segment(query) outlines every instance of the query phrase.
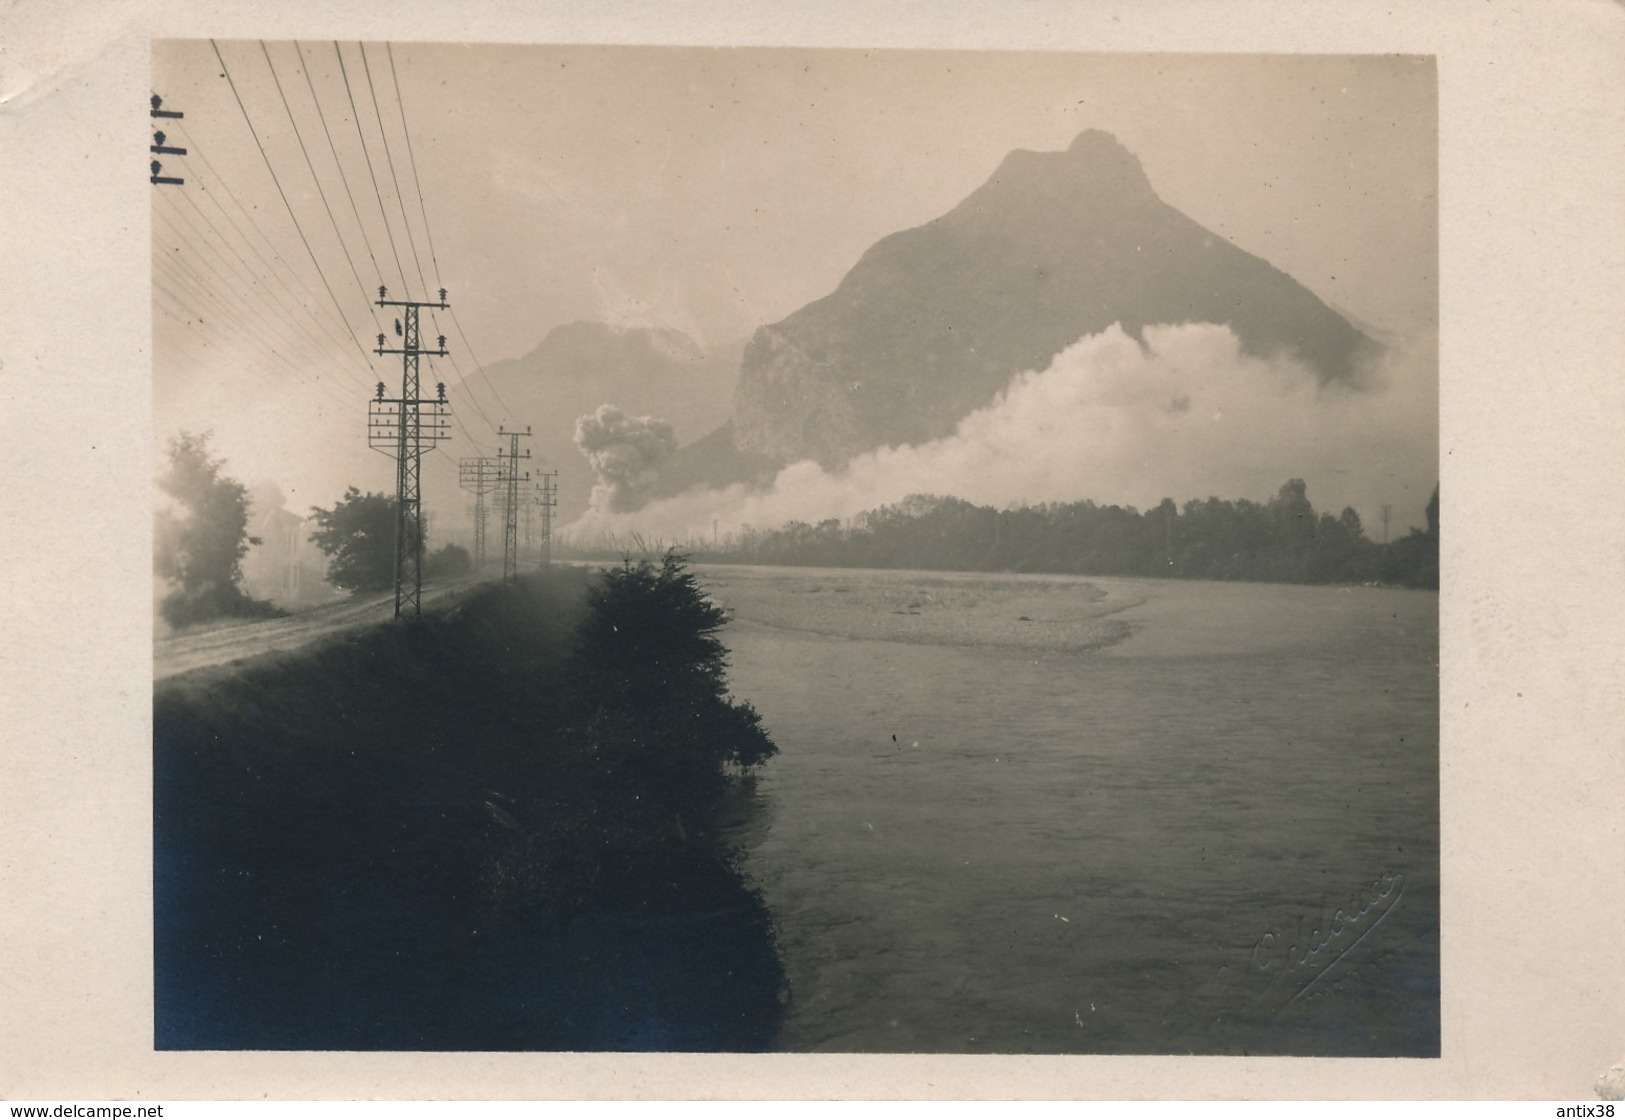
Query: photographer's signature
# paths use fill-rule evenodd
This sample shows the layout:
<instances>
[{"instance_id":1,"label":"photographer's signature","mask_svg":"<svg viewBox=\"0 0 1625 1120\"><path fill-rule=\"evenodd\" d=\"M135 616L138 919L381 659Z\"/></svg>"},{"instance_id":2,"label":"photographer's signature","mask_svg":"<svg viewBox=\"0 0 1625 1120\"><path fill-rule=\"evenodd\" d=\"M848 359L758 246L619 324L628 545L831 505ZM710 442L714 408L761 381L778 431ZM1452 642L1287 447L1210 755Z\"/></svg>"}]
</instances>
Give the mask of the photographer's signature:
<instances>
[{"instance_id":1,"label":"photographer's signature","mask_svg":"<svg viewBox=\"0 0 1625 1120\"><path fill-rule=\"evenodd\" d=\"M1403 874L1384 874L1353 896L1346 907L1337 909L1330 919L1305 931L1301 918L1291 939L1278 929L1265 933L1254 947L1250 964L1250 974L1268 979L1265 992L1283 995L1288 1006L1316 993L1334 967L1349 957L1397 908L1406 888Z\"/></svg>"}]
</instances>

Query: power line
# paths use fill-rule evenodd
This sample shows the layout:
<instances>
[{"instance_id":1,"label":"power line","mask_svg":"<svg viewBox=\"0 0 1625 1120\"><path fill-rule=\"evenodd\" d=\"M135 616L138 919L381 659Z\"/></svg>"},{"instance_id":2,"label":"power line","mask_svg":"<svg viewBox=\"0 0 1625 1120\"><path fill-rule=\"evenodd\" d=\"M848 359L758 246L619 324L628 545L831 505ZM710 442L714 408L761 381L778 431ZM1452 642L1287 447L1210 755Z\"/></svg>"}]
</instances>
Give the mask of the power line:
<instances>
[{"instance_id":1,"label":"power line","mask_svg":"<svg viewBox=\"0 0 1625 1120\"><path fill-rule=\"evenodd\" d=\"M260 287L272 299L273 319L284 319L298 329L297 339L302 343L305 356L318 368L331 368L352 386L369 387L366 379L358 379L339 340L340 349L335 351L332 346L335 336L322 320L312 315L286 287L273 269L265 268L266 273L278 282L292 302L292 306L274 291L261 283ZM310 326L313 319L324 331L319 332ZM255 256L264 265L263 257Z\"/></svg>"},{"instance_id":2,"label":"power line","mask_svg":"<svg viewBox=\"0 0 1625 1120\"><path fill-rule=\"evenodd\" d=\"M212 299L226 317L236 321L244 338L257 343L269 353L279 359L301 378L309 371L297 365L275 340L283 337L279 326L267 314L262 305L239 293L230 280L206 258L165 213L155 210L153 215L168 227L178 241L190 251L190 255L218 281L218 286L209 284L176 255L160 254L154 259L159 265L172 268L204 297ZM207 243L206 239L181 212L178 216ZM209 248L225 263L217 248L210 243ZM323 362L309 363L307 357L307 364L319 369ZM268 333L264 333L256 324L260 324Z\"/></svg>"},{"instance_id":3,"label":"power line","mask_svg":"<svg viewBox=\"0 0 1625 1120\"><path fill-rule=\"evenodd\" d=\"M379 266L345 172L316 91L308 62L305 58L299 44L295 42L295 49L301 60L301 69L304 75L330 148L331 153L338 170L358 226L362 234L364 243L377 275L382 276L382 270Z\"/></svg>"},{"instance_id":4,"label":"power line","mask_svg":"<svg viewBox=\"0 0 1625 1120\"><path fill-rule=\"evenodd\" d=\"M370 62L367 57L364 44L357 43L357 47L362 59L375 119L384 148L399 211L421 283L427 287L427 280L422 271L404 200L389 144L380 102L377 97L375 84L370 74ZM334 41L335 52L354 119L376 198L394 256L404 285L406 278L389 218L388 208L382 197L382 192L370 154L370 147L361 124L361 118L340 45ZM409 154L427 237L438 283L438 262L428 222L426 205L415 163L415 154L410 143L410 133L399 88L398 73L394 68L392 50L390 49L391 74ZM452 363L460 382L464 387L466 397L485 426L494 433L498 430L479 400L473 379L465 374L455 354L451 354ZM511 411L484 372L477 369L496 403L503 412L512 415ZM456 426L466 436L470 436L460 418L455 418ZM458 322L456 325L466 345L468 338ZM431 320L435 314L431 308Z\"/></svg>"},{"instance_id":5,"label":"power line","mask_svg":"<svg viewBox=\"0 0 1625 1120\"><path fill-rule=\"evenodd\" d=\"M450 308L450 316L459 333L476 369L499 406L507 415L512 416L513 412L502 399L485 370L484 364L480 362L473 350L467 335L458 318L456 308Z\"/></svg>"},{"instance_id":6,"label":"power line","mask_svg":"<svg viewBox=\"0 0 1625 1120\"><path fill-rule=\"evenodd\" d=\"M346 91L352 110L352 118L355 123L371 179L380 208L380 212L396 263L403 291L409 286L400 258L381 193L362 126L359 111L354 98L339 43L334 40L333 45L337 56Z\"/></svg>"},{"instance_id":7,"label":"power line","mask_svg":"<svg viewBox=\"0 0 1625 1120\"><path fill-rule=\"evenodd\" d=\"M279 326L265 311L262 304L241 293L205 258L197 254L196 249L164 214L158 212L157 217L170 227L196 258L220 283L218 287L208 284L177 257L162 255L158 258L159 263L175 269L180 277L190 283L202 296L212 299L224 315L235 320L243 337L258 344L290 369L297 378L303 379L313 369L319 369L324 363L320 358L312 363L309 353L299 363L295 362L291 349L279 344L278 340L284 337ZM320 383L319 373L314 380Z\"/></svg>"},{"instance_id":8,"label":"power line","mask_svg":"<svg viewBox=\"0 0 1625 1120\"><path fill-rule=\"evenodd\" d=\"M170 216L156 208L152 215L166 225L177 242L189 249L198 264L207 270L219 282L223 293L239 298L232 281L227 279L215 265L201 253L199 249ZM185 215L177 210L174 216L186 224L210 249L223 266L230 267L224 256L190 221ZM245 302L243 309L246 313L249 309Z\"/></svg>"},{"instance_id":9,"label":"power line","mask_svg":"<svg viewBox=\"0 0 1625 1120\"><path fill-rule=\"evenodd\" d=\"M386 42L386 51L389 61L391 75L397 98L397 104L400 115L415 186L418 195L426 236L431 253L431 260L436 279L436 285L440 285L440 276L432 238L432 231L428 218L421 185L417 170L404 108L404 101L402 97L393 58L392 45Z\"/></svg>"},{"instance_id":10,"label":"power line","mask_svg":"<svg viewBox=\"0 0 1625 1120\"><path fill-rule=\"evenodd\" d=\"M492 423L470 388L466 395L469 403L473 405L476 411L489 430L495 435L498 431L498 426ZM464 375L454 355L452 355L452 364L457 373L460 386L469 386L469 381Z\"/></svg>"},{"instance_id":11,"label":"power line","mask_svg":"<svg viewBox=\"0 0 1625 1120\"><path fill-rule=\"evenodd\" d=\"M252 123L251 119L215 41L211 38L210 42L258 149L284 204L329 296L351 336L351 340L371 370L372 366L362 349L358 338L322 269L289 201L277 175Z\"/></svg>"},{"instance_id":12,"label":"power line","mask_svg":"<svg viewBox=\"0 0 1625 1120\"><path fill-rule=\"evenodd\" d=\"M335 231L335 235L356 282L362 299L367 305L376 327L379 323L368 298L368 286L361 279L349 251L305 144L278 77L266 43L262 40L259 43L300 149L317 189L325 210Z\"/></svg>"},{"instance_id":13,"label":"power line","mask_svg":"<svg viewBox=\"0 0 1625 1120\"><path fill-rule=\"evenodd\" d=\"M357 130L380 212L400 274L403 287L409 286L393 235L387 206L382 197L381 187L377 178L374 164L370 156L370 146L361 125L360 115L347 74L347 68L344 62L340 45L334 41L335 53L338 61ZM368 76L369 88L373 101L374 115L387 156L389 152L383 119L376 96L376 92L370 78L370 68L367 64L364 48L361 44L357 44ZM467 395L469 402L485 425L494 435L497 431L497 425L492 422L470 386ZM398 179L394 177L392 159L390 163L392 179L396 187L396 196L405 229L410 237L409 220L399 188ZM476 442L463 423L459 415L453 413L453 421L459 431L472 442ZM467 383L455 353L449 355L460 382ZM420 270L420 282L427 283ZM431 320L434 321L434 312L431 307ZM412 247L415 254L415 242ZM405 120L403 111L403 125Z\"/></svg>"},{"instance_id":14,"label":"power line","mask_svg":"<svg viewBox=\"0 0 1625 1120\"><path fill-rule=\"evenodd\" d=\"M406 99L401 96L400 76L395 69L395 49L385 41L384 48L390 62L390 82L395 88L395 104L401 116L401 135L406 138L406 155L410 161L414 188L418 194L418 209L423 217L423 231L429 245L429 261L434 269L434 283L440 284L440 261L434 250L434 229L429 222L429 208L423 198L423 181L418 176L418 159L411 145L411 127L406 122ZM456 354L452 354L452 367L457 373L458 383L468 386L468 399L487 427L496 431L478 398L474 396L473 382L464 375ZM512 413L488 377L483 377L487 388L501 410L512 418ZM457 330L463 338L463 345L468 346L468 337L459 324ZM397 198L400 198L400 185L397 184ZM482 369L476 360L473 369ZM467 354L474 359L473 347ZM458 313L452 310L453 323ZM400 213L405 218L405 204ZM382 118L378 125L382 133ZM428 316L434 319L432 309Z\"/></svg>"},{"instance_id":15,"label":"power line","mask_svg":"<svg viewBox=\"0 0 1625 1120\"><path fill-rule=\"evenodd\" d=\"M159 276L155 275L152 279L153 288L156 293L169 299L176 307L167 313L175 321L180 323L195 335L205 351L218 349L235 356L242 363L242 367L270 387L280 384L273 375L261 369L256 361L243 361L240 345L231 347L215 347L203 333L203 328L207 327L221 334L223 339L229 338L211 317L207 318L188 303L185 297L170 289ZM210 354L208 358L212 361L214 356Z\"/></svg>"},{"instance_id":16,"label":"power line","mask_svg":"<svg viewBox=\"0 0 1625 1120\"><path fill-rule=\"evenodd\" d=\"M199 158L209 174L207 178L198 180L200 189L230 221L230 216L224 206L209 188L210 181L221 187L236 208L270 253L270 260L282 265L283 270L296 282L316 308L312 307L292 291L274 268L270 270L295 304L318 325L326 336L344 350L344 337L336 333L326 317L317 313L321 303L303 278L283 257L272 240L261 228L250 211L237 196L227 179L220 175L194 138L187 135L192 156ZM374 372L363 353L361 359L367 380L371 381ZM233 227L254 252L258 250L235 222L231 221Z\"/></svg>"},{"instance_id":17,"label":"power line","mask_svg":"<svg viewBox=\"0 0 1625 1120\"><path fill-rule=\"evenodd\" d=\"M286 381L242 356L244 342L265 352L267 356L279 362L301 380L308 371L301 369L262 335L248 329L238 314L213 289L187 272L180 262L160 256L153 276L154 283L186 312L196 317L197 323L208 327L219 335L227 353L238 358L270 387L279 388L286 386ZM162 284L160 270L166 276L189 283L199 299L218 308L220 314L207 316L192 305L188 298ZM334 402L341 400L348 407L353 407L353 399L343 395L338 388L318 377L313 380L317 388L326 388ZM224 322L234 322L234 333L227 333ZM191 321L183 319L189 327Z\"/></svg>"},{"instance_id":18,"label":"power line","mask_svg":"<svg viewBox=\"0 0 1625 1120\"><path fill-rule=\"evenodd\" d=\"M479 441L475 439L471 432L464 426L458 414L455 412L452 413L452 420L457 429L470 444L477 445ZM470 403L474 403L478 412L478 405L470 397ZM492 428L493 434L496 428Z\"/></svg>"},{"instance_id":19,"label":"power line","mask_svg":"<svg viewBox=\"0 0 1625 1120\"><path fill-rule=\"evenodd\" d=\"M166 262L160 259L154 269L154 283L162 276L178 282L196 295L188 296L177 290L169 290L169 294L179 302L202 323L217 331L223 343L233 343L240 353L245 346L262 351L270 361L267 370L285 367L300 384L311 370L300 368L261 336L245 329L238 314L208 287L189 275L174 261ZM312 379L316 387L327 389L336 402L341 396L349 407L353 407L353 398L344 395L339 387L323 380L318 375ZM274 377L269 383L283 388L288 384L286 375ZM204 314L198 307L214 307L220 309L218 314ZM231 324L232 333L228 334L225 324Z\"/></svg>"},{"instance_id":20,"label":"power line","mask_svg":"<svg viewBox=\"0 0 1625 1120\"><path fill-rule=\"evenodd\" d=\"M248 273L254 284L261 288L267 296L275 300L278 311L287 317L290 323L303 331L307 346L311 347L311 353L319 355L324 353L325 344L308 325L305 316L297 314L265 284L266 275L281 280L267 265L257 272L235 245L220 230L196 202L191 192L182 192L182 196ZM241 231L218 201L214 199L216 207L238 235L242 237ZM265 266L264 259L244 237L244 245Z\"/></svg>"},{"instance_id":21,"label":"power line","mask_svg":"<svg viewBox=\"0 0 1625 1120\"><path fill-rule=\"evenodd\" d=\"M381 111L372 78L364 44L358 43L370 93L373 101L375 115L378 119L381 138L395 191L397 201L402 213L403 223L423 290L428 291L427 281L422 271L405 206L404 200L396 174Z\"/></svg>"},{"instance_id":22,"label":"power line","mask_svg":"<svg viewBox=\"0 0 1625 1120\"><path fill-rule=\"evenodd\" d=\"M244 333L259 342L275 355L286 360L274 343L248 320L254 316L253 306L240 296L214 265L201 255L185 236L165 214L155 211L155 216L167 225L179 241L187 245L198 262L212 274L219 283L219 290L215 291L199 277L191 276L192 281L203 293L214 296L223 310L233 306L225 301L227 296L236 301L236 310L231 311L234 317L240 315L239 324ZM180 265L165 254L157 259Z\"/></svg>"},{"instance_id":23,"label":"power line","mask_svg":"<svg viewBox=\"0 0 1625 1120\"><path fill-rule=\"evenodd\" d=\"M426 204L416 166L414 154L410 138L411 131L407 121L404 106L404 98L401 93L391 45L386 42L386 52L389 59L392 82L397 96L397 103L412 169L414 185L418 195L426 236L431 252L431 259L436 277L436 285L440 283L437 256L434 249L431 225L428 218ZM475 367L502 412L511 418L515 415L503 400L481 365L468 342L467 336L456 316L454 307L451 311L451 316ZM489 427L494 428L474 394L472 381L464 373L453 353L452 362L462 384L468 387L468 395L471 402ZM400 198L397 182L397 197ZM380 128L382 132L382 122L380 116Z\"/></svg>"},{"instance_id":24,"label":"power line","mask_svg":"<svg viewBox=\"0 0 1625 1120\"><path fill-rule=\"evenodd\" d=\"M250 293L255 286L264 287L253 275L252 270L239 252L230 243L190 196L185 192L181 192L198 215L231 252L241 266L242 271L234 273L246 286ZM216 245L186 217L183 212L180 216L199 238L229 270L235 271ZM267 312L265 303L249 301L245 296L245 301L258 319L274 332L280 333L281 328L273 321ZM310 343L306 340L307 357L315 357L319 362L327 359L319 343L314 349L310 349ZM230 281L211 267L217 278L227 285L231 295L243 295L230 286ZM187 242L195 253L196 247ZM299 320L293 319L294 324L298 324ZM268 295L270 289L265 289ZM206 259L203 263L207 265Z\"/></svg>"}]
</instances>

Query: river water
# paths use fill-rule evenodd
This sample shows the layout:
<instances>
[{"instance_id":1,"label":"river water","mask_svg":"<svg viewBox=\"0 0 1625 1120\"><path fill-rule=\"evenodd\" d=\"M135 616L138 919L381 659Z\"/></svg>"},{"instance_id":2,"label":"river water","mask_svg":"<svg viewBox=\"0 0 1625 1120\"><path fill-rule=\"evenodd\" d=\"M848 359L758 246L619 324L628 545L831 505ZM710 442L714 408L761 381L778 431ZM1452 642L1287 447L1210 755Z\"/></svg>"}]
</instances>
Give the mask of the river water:
<instances>
[{"instance_id":1,"label":"river water","mask_svg":"<svg viewBox=\"0 0 1625 1120\"><path fill-rule=\"evenodd\" d=\"M1438 601L1435 592L1040 576L702 566L700 578L734 619L726 630L733 694L756 705L782 753L759 772L753 812L739 830L748 872L772 910L791 987L778 1048L796 1052L1188 1053L1426 1055L1438 1053Z\"/></svg>"}]
</instances>

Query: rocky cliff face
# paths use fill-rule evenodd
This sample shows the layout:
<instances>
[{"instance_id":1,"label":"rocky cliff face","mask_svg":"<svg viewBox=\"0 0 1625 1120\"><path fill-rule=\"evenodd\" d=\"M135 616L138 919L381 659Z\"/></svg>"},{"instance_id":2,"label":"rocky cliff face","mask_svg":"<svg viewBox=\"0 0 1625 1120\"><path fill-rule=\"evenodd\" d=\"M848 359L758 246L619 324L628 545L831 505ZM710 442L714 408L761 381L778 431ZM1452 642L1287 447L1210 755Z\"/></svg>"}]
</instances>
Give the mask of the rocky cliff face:
<instances>
[{"instance_id":1,"label":"rocky cliff face","mask_svg":"<svg viewBox=\"0 0 1625 1120\"><path fill-rule=\"evenodd\" d=\"M1355 381L1363 355L1375 345L1294 279L1207 230L1158 199L1137 158L1108 134L1084 131L1065 152L1012 152L984 185L939 219L883 239L865 253L834 292L755 334L746 349L734 397L732 442L742 454L783 462L811 457L830 468L876 446L926 441L948 435L964 415L985 405L1020 371L1044 367L1066 345L1118 322L1134 336L1150 323L1213 322L1230 324L1248 352L1264 357L1287 350L1305 362L1322 382Z\"/></svg>"}]
</instances>

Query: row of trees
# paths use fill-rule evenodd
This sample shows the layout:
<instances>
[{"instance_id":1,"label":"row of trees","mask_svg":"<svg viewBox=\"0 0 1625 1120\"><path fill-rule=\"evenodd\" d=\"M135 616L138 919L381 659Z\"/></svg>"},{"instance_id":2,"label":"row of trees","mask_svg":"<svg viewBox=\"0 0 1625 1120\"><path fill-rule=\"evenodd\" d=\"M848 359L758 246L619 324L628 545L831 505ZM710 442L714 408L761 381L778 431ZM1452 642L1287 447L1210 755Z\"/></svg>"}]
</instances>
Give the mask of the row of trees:
<instances>
[{"instance_id":1,"label":"row of trees","mask_svg":"<svg viewBox=\"0 0 1625 1120\"><path fill-rule=\"evenodd\" d=\"M165 469L156 481L172 503L155 517L155 573L170 585L158 601L160 615L172 626L185 626L225 618L271 617L282 613L275 605L248 595L243 588L243 560L251 546L263 543L249 532L250 499L247 487L225 473L225 462L211 454L208 434L182 433L170 441ZM388 590L395 582L396 498L379 493L363 493L353 486L331 509L314 508L310 516L316 527L309 538L328 559L326 580L341 589L360 592ZM450 543L423 556L426 572L431 578L460 576L472 570L471 556L461 547ZM425 547L420 533L416 546Z\"/></svg>"},{"instance_id":2,"label":"row of trees","mask_svg":"<svg viewBox=\"0 0 1625 1120\"><path fill-rule=\"evenodd\" d=\"M950 497L916 495L850 521L792 522L777 530L751 534L739 548L703 551L705 559L812 565L986 571L1022 571L1307 583L1371 583L1430 588L1438 587L1439 497L1436 487L1426 510L1427 528L1382 545L1367 538L1356 510L1316 512L1302 479L1291 479L1267 503L1211 497L1177 507L1171 498L1146 511L1085 501L998 510ZM156 571L172 585L159 604L164 618L176 626L229 616L252 617L279 613L275 607L243 593L241 563L250 546L247 492L208 451L208 437L183 434L171 442L168 468L158 481L176 507L158 514ZM385 590L394 585L396 502L392 496L350 488L331 509L313 508L311 540L327 558L327 580L340 589L363 592ZM468 551L451 543L423 556L429 578L460 576L473 568Z\"/></svg>"},{"instance_id":3,"label":"row of trees","mask_svg":"<svg viewBox=\"0 0 1625 1120\"><path fill-rule=\"evenodd\" d=\"M1020 571L1305 583L1379 583L1415 587L1438 587L1438 488L1426 508L1427 527L1386 545L1370 540L1352 507L1336 515L1314 510L1302 479L1292 479L1268 502L1211 498L1177 507L1171 498L1148 510L1082 501L999 510L950 497L917 495L844 523L831 519L815 525L795 521L776 531L752 534L744 548L706 558L787 564L990 571Z\"/></svg>"},{"instance_id":4,"label":"row of trees","mask_svg":"<svg viewBox=\"0 0 1625 1120\"><path fill-rule=\"evenodd\" d=\"M352 486L331 509L312 508L310 520L316 524L310 539L328 559L326 579L336 587L351 591L381 591L394 587L397 520L397 499L378 492L363 493ZM452 543L425 553L426 541L421 529L413 542L421 557L428 578L463 576L472 570L472 558L466 549Z\"/></svg>"}]
</instances>

